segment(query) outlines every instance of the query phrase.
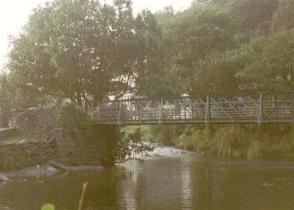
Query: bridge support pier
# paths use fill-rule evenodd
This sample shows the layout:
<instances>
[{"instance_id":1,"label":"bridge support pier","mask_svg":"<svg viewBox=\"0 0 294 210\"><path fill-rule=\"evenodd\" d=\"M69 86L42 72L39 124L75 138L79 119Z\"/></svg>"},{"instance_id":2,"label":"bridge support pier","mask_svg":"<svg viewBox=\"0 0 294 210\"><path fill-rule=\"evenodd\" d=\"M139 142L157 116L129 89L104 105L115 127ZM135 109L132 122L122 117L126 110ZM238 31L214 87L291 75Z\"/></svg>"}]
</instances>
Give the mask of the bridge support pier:
<instances>
[{"instance_id":1,"label":"bridge support pier","mask_svg":"<svg viewBox=\"0 0 294 210\"><path fill-rule=\"evenodd\" d=\"M95 152L99 153L100 164L106 167L110 167L114 165L115 161L115 150L120 140L120 130L119 126L115 125L96 125L93 133L94 135L88 143L93 145L94 149L96 147L97 151Z\"/></svg>"}]
</instances>

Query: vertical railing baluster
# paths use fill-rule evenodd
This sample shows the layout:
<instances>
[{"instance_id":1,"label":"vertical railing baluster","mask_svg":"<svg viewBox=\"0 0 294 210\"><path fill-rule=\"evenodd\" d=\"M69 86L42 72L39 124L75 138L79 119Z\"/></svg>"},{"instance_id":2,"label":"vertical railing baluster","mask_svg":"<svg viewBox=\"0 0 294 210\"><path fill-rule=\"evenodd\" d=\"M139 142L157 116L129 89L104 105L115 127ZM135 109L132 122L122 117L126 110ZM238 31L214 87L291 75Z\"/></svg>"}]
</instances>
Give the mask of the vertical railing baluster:
<instances>
[{"instance_id":1,"label":"vertical railing baluster","mask_svg":"<svg viewBox=\"0 0 294 210\"><path fill-rule=\"evenodd\" d=\"M260 126L263 122L263 114L264 108L263 104L264 106L263 101L263 94L262 91L259 95L259 106L258 113L257 122Z\"/></svg>"},{"instance_id":2,"label":"vertical railing baluster","mask_svg":"<svg viewBox=\"0 0 294 210\"><path fill-rule=\"evenodd\" d=\"M184 105L184 119L186 122L186 116L187 108L186 110L187 107L185 103Z\"/></svg>"},{"instance_id":3,"label":"vertical railing baluster","mask_svg":"<svg viewBox=\"0 0 294 210\"><path fill-rule=\"evenodd\" d=\"M159 124L163 123L162 122L162 113L163 103L163 99L161 99L160 104L160 111L159 120Z\"/></svg>"},{"instance_id":4,"label":"vertical railing baluster","mask_svg":"<svg viewBox=\"0 0 294 210\"><path fill-rule=\"evenodd\" d=\"M209 125L210 117L210 96L207 96L206 101L206 110L205 123L207 127Z\"/></svg>"},{"instance_id":5,"label":"vertical railing baluster","mask_svg":"<svg viewBox=\"0 0 294 210\"><path fill-rule=\"evenodd\" d=\"M274 93L272 96L272 109L275 109L277 107L276 104L276 97Z\"/></svg>"},{"instance_id":6,"label":"vertical railing baluster","mask_svg":"<svg viewBox=\"0 0 294 210\"><path fill-rule=\"evenodd\" d=\"M118 115L117 124L120 125L121 123L121 118L120 120L121 116L121 112L122 102L123 101L119 102L119 111Z\"/></svg>"}]
</instances>

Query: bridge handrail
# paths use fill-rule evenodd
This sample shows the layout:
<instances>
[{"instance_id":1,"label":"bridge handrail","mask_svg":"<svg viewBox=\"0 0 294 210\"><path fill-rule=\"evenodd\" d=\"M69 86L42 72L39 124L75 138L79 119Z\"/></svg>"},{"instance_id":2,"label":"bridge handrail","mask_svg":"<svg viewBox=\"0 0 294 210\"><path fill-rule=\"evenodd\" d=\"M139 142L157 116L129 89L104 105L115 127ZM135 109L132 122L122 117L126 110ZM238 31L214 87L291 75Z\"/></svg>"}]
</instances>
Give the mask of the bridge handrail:
<instances>
[{"instance_id":1,"label":"bridge handrail","mask_svg":"<svg viewBox=\"0 0 294 210\"><path fill-rule=\"evenodd\" d=\"M207 96L181 96L177 97L155 98L139 97L137 98L134 97L126 99L105 100L104 100L99 103L106 103L121 102L140 101L159 101L161 100L168 101L180 99L206 99ZM208 95L212 98L219 98L238 97L256 97L258 98L261 93L266 96L267 95L275 96L288 95L293 95L294 97L294 91L284 92L275 92L263 91L261 92L256 92L249 94L243 93L239 94L235 94L217 95Z\"/></svg>"},{"instance_id":2,"label":"bridge handrail","mask_svg":"<svg viewBox=\"0 0 294 210\"><path fill-rule=\"evenodd\" d=\"M173 121L178 123L195 122L201 122L207 124L211 122L254 122L260 124L267 122L281 121L290 122L294 121L294 92L268 93L261 92L253 95L212 96L207 96L205 100L204 97L196 97L184 96L177 98L160 99L140 98L134 98L115 100L102 101L98 109L92 111L92 117L101 123L111 123L115 124L132 123L170 123Z\"/></svg>"}]
</instances>

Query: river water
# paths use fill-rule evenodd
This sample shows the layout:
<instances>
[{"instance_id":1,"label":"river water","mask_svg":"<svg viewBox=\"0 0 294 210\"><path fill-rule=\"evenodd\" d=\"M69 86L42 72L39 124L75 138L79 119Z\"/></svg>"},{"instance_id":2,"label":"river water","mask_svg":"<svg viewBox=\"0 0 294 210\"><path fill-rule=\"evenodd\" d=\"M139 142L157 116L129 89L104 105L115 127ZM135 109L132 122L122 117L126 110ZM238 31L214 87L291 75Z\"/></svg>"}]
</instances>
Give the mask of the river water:
<instances>
[{"instance_id":1,"label":"river water","mask_svg":"<svg viewBox=\"0 0 294 210\"><path fill-rule=\"evenodd\" d=\"M83 210L294 210L294 162L286 161L265 161L231 160L208 157L202 157L195 154L168 148L158 148L142 161L131 161L119 165L112 169L104 169L100 171L87 171L73 172L52 177L27 179L16 179L0 187L0 210L39 210L43 203L54 203L58 210L77 210L81 191L81 186L86 180L89 184L85 195L84 206Z\"/></svg>"}]
</instances>

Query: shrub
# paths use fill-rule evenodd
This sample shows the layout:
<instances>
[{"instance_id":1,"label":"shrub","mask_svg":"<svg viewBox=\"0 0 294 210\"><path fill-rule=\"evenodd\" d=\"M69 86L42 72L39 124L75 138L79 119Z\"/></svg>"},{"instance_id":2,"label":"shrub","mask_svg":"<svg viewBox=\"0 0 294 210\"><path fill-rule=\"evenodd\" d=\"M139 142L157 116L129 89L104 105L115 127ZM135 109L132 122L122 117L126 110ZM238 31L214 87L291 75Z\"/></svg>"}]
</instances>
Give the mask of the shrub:
<instances>
[{"instance_id":1,"label":"shrub","mask_svg":"<svg viewBox=\"0 0 294 210\"><path fill-rule=\"evenodd\" d=\"M262 156L262 147L261 143L257 140L253 139L254 140L251 140L247 150L247 154L246 155L248 159L252 159L261 158Z\"/></svg>"},{"instance_id":2,"label":"shrub","mask_svg":"<svg viewBox=\"0 0 294 210\"><path fill-rule=\"evenodd\" d=\"M214 139L215 144L216 142L216 151L219 155L224 156L241 156L246 155L248 146L248 134L245 128L242 127L238 125L235 126L231 125L230 126L226 126L218 127L215 134Z\"/></svg>"},{"instance_id":3,"label":"shrub","mask_svg":"<svg viewBox=\"0 0 294 210\"><path fill-rule=\"evenodd\" d=\"M185 128L185 126L179 125L155 125L157 126L152 126L151 129L152 135L156 142L166 145L171 146L175 145L175 140L184 132Z\"/></svg>"},{"instance_id":4,"label":"shrub","mask_svg":"<svg viewBox=\"0 0 294 210\"><path fill-rule=\"evenodd\" d=\"M55 210L55 206L52 204L46 204L42 206L41 210Z\"/></svg>"},{"instance_id":5,"label":"shrub","mask_svg":"<svg viewBox=\"0 0 294 210\"><path fill-rule=\"evenodd\" d=\"M58 117L58 121L60 125L66 133L70 136L74 138L89 139L93 138L93 134L95 125L86 112L78 108L74 105L73 104L69 104L64 106L63 106L60 111Z\"/></svg>"},{"instance_id":6,"label":"shrub","mask_svg":"<svg viewBox=\"0 0 294 210\"><path fill-rule=\"evenodd\" d=\"M136 143L142 140L143 136L143 130L141 126L126 126L128 127L124 127L121 131L123 138L127 141L129 141L136 142Z\"/></svg>"}]
</instances>

